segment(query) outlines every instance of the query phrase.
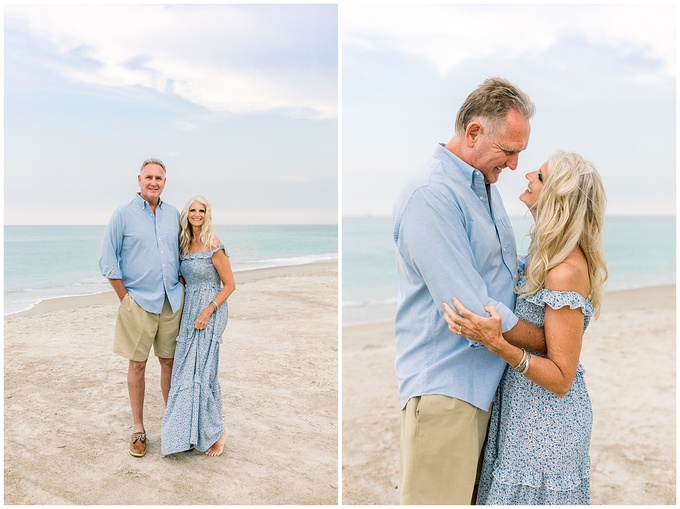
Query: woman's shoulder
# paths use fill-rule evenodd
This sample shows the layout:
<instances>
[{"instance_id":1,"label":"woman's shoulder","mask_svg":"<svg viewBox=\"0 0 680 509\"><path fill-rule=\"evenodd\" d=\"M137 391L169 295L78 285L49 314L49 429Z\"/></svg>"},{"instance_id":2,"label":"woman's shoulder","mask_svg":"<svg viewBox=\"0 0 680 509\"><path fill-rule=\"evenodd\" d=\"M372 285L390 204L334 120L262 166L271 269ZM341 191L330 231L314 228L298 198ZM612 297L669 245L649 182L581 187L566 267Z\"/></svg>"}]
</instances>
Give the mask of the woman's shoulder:
<instances>
[{"instance_id":1,"label":"woman's shoulder","mask_svg":"<svg viewBox=\"0 0 680 509\"><path fill-rule=\"evenodd\" d=\"M213 235L211 241L210 246L210 250L214 250L216 249L222 245L220 239L215 235Z\"/></svg>"},{"instance_id":2,"label":"woman's shoulder","mask_svg":"<svg viewBox=\"0 0 680 509\"><path fill-rule=\"evenodd\" d=\"M226 249L224 245L222 243L217 236L213 236L210 246L209 252L213 255L217 253L224 252L226 255Z\"/></svg>"},{"instance_id":3,"label":"woman's shoulder","mask_svg":"<svg viewBox=\"0 0 680 509\"><path fill-rule=\"evenodd\" d=\"M584 254L580 248L576 247L563 261L548 271L546 275L545 286L546 289L557 291L574 291L580 294L586 299L590 292L590 284L587 260Z\"/></svg>"}]
</instances>

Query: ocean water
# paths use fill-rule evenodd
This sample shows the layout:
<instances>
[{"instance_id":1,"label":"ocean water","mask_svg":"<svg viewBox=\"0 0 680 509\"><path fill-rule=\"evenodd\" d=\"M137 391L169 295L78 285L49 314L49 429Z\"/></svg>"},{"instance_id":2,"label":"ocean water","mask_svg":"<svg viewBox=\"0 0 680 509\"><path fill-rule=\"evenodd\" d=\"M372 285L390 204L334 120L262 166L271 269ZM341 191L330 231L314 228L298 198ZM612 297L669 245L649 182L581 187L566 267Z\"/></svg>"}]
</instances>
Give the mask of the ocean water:
<instances>
[{"instance_id":1,"label":"ocean water","mask_svg":"<svg viewBox=\"0 0 680 509\"><path fill-rule=\"evenodd\" d=\"M391 217L344 217L342 223L342 321L344 325L388 320L392 320L396 307L396 276ZM676 220L674 216L661 217L607 217L605 221L604 242L609 271L608 291L676 283ZM526 253L529 243L527 235L533 221L531 216L511 217L519 253Z\"/></svg>"},{"instance_id":2,"label":"ocean water","mask_svg":"<svg viewBox=\"0 0 680 509\"><path fill-rule=\"evenodd\" d=\"M42 300L57 297L94 294L110 290L109 282L99 273L98 262L105 226L4 226L4 313L9 314L29 309ZM255 269L338 260L338 226L333 225L218 225L213 227L217 235L226 246L234 272Z\"/></svg>"}]
</instances>

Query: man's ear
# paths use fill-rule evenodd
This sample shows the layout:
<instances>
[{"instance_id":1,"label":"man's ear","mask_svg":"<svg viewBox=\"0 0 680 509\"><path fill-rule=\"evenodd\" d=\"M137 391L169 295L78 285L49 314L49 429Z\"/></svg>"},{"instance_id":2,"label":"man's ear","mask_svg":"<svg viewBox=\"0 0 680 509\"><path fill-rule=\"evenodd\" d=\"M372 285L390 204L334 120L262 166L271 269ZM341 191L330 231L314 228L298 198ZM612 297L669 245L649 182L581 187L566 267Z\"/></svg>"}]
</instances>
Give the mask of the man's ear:
<instances>
[{"instance_id":1,"label":"man's ear","mask_svg":"<svg viewBox=\"0 0 680 509\"><path fill-rule=\"evenodd\" d=\"M479 122L473 121L468 124L465 133L466 144L469 148L473 148L479 137L483 132L482 126Z\"/></svg>"}]
</instances>

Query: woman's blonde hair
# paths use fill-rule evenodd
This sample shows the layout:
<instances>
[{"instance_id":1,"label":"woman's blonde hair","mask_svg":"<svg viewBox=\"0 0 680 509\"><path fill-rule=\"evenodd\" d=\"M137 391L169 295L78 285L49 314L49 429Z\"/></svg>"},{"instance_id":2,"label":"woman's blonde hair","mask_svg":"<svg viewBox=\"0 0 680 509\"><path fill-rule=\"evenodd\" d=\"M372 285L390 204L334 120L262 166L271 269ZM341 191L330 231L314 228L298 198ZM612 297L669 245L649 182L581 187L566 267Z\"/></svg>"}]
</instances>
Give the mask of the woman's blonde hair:
<instances>
[{"instance_id":1,"label":"woman's blonde hair","mask_svg":"<svg viewBox=\"0 0 680 509\"><path fill-rule=\"evenodd\" d=\"M547 177L536 205L536 220L529 233L531 239L526 270L527 282L515 290L520 297L532 296L544 287L547 272L565 259L578 245L586 256L591 288L589 297L595 310L595 317L599 316L601 309L605 283L608 278L608 271L604 252L602 236L606 198L601 178L594 166L577 154L558 150L549 156Z\"/></svg>"},{"instance_id":2,"label":"woman's blonde hair","mask_svg":"<svg viewBox=\"0 0 680 509\"><path fill-rule=\"evenodd\" d=\"M188 219L190 207L193 203L197 202L205 207L205 219L199 237L199 241L206 250L212 249L214 241L216 237L212 228L212 207L209 201L204 197L200 195L196 195L189 200L186 204L180 215L180 234L179 238L180 248L180 257L183 258L188 254L190 244L193 237L193 231Z\"/></svg>"}]
</instances>

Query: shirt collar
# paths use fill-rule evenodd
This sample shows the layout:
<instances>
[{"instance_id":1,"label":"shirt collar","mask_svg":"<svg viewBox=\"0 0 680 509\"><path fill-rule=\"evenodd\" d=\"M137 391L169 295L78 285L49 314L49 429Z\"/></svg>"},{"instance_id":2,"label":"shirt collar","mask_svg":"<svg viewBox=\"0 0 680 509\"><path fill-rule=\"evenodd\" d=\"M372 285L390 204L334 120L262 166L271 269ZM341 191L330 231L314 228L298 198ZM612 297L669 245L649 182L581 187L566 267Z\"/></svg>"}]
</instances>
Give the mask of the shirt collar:
<instances>
[{"instance_id":1,"label":"shirt collar","mask_svg":"<svg viewBox=\"0 0 680 509\"><path fill-rule=\"evenodd\" d=\"M439 143L438 148L440 156L448 159L464 178L470 187L474 186L476 179L478 184L484 184L484 178L481 172L468 164L447 149L443 143Z\"/></svg>"},{"instance_id":2,"label":"shirt collar","mask_svg":"<svg viewBox=\"0 0 680 509\"><path fill-rule=\"evenodd\" d=\"M137 192L135 196L135 200L139 206L143 209L150 206L146 200L145 200L141 197L141 193ZM162 208L163 203L161 199L159 197L159 202L158 207Z\"/></svg>"}]
</instances>

